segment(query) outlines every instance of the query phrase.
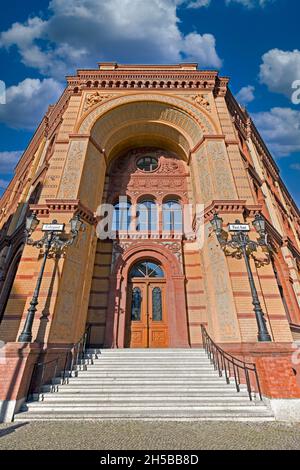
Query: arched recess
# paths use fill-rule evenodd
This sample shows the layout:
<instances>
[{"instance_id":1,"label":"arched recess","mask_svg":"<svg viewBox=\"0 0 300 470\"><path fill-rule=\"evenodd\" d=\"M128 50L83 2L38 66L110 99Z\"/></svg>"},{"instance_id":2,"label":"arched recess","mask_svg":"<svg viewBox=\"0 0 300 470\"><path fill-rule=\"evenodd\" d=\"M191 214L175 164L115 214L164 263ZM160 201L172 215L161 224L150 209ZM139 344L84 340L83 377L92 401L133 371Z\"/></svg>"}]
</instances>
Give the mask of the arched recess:
<instances>
[{"instance_id":1,"label":"arched recess","mask_svg":"<svg viewBox=\"0 0 300 470\"><path fill-rule=\"evenodd\" d=\"M124 348L125 340L126 306L128 276L132 266L140 260L145 259L151 259L161 265L166 277L167 287L167 297L166 302L168 306L167 312L169 329L169 347L180 348L189 347L188 325L187 322L185 291L185 279L179 262L175 255L167 248L160 243L138 242L128 249L120 253L110 277L110 291L106 321L105 342L105 347L110 348Z\"/></svg>"},{"instance_id":2,"label":"arched recess","mask_svg":"<svg viewBox=\"0 0 300 470\"><path fill-rule=\"evenodd\" d=\"M141 122L127 123L120 128L116 128L101 141L98 133L93 134L93 138L104 147L109 161L110 162L123 153L131 149L142 147L155 147L165 149L174 152L184 160L187 161L192 142L189 137L179 128L172 126L168 123L164 122L154 122L150 120L147 122Z\"/></svg>"},{"instance_id":3,"label":"arched recess","mask_svg":"<svg viewBox=\"0 0 300 470\"><path fill-rule=\"evenodd\" d=\"M15 278L22 255L24 247L22 244L15 252L9 261L9 269L7 270L0 294L0 325L2 321L5 313L6 308L13 286Z\"/></svg>"},{"instance_id":4,"label":"arched recess","mask_svg":"<svg viewBox=\"0 0 300 470\"><path fill-rule=\"evenodd\" d=\"M167 149L175 152L184 159L188 160L190 152L201 140L204 135L214 135L220 133L219 125L213 119L210 113L187 99L171 96L156 94L133 94L122 96L114 97L93 107L83 115L75 129L75 133L91 137L98 147L105 150L107 164L120 153L128 149L148 145Z\"/></svg>"},{"instance_id":5,"label":"arched recess","mask_svg":"<svg viewBox=\"0 0 300 470\"><path fill-rule=\"evenodd\" d=\"M195 139L194 145L196 145L198 137L199 129L204 134L216 134L221 132L220 125L216 122L208 111L185 98L181 97L156 93L146 94L140 93L120 96L115 96L90 108L82 117L76 127L75 132L86 135L93 135L93 128L97 128L97 122L101 121L100 128L101 126L104 136L112 126L110 121L113 121L115 127L119 127L126 122L143 119L164 120L168 122L178 123L181 128L187 130L187 134ZM193 128L197 133L193 137Z\"/></svg>"}]
</instances>

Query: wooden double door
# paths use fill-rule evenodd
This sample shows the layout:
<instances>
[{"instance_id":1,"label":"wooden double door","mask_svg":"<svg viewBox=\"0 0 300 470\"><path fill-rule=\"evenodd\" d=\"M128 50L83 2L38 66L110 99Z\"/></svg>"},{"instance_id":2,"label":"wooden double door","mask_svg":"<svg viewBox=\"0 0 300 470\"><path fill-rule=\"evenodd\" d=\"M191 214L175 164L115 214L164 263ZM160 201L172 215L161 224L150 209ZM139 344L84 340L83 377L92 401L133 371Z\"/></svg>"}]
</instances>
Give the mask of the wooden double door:
<instances>
[{"instance_id":1,"label":"wooden double door","mask_svg":"<svg viewBox=\"0 0 300 470\"><path fill-rule=\"evenodd\" d=\"M168 330L166 306L166 283L164 279L156 279L144 277L145 278L132 278L129 283L128 287L127 310L126 341L126 346L132 348L164 348L168 347Z\"/></svg>"}]
</instances>

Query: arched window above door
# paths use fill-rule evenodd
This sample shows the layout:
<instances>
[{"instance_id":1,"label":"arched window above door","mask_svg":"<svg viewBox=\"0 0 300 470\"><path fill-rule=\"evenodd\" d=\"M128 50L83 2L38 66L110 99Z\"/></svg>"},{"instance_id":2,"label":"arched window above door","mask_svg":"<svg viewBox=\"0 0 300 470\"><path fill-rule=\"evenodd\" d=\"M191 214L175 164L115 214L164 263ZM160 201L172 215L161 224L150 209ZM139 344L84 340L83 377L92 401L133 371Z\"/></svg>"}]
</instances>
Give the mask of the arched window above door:
<instances>
[{"instance_id":1,"label":"arched window above door","mask_svg":"<svg viewBox=\"0 0 300 470\"><path fill-rule=\"evenodd\" d=\"M137 263L133 266L130 272L129 277L130 279L135 277L142 278L146 277L155 278L164 278L164 272L161 267L156 263L152 261L148 260L144 260Z\"/></svg>"}]
</instances>

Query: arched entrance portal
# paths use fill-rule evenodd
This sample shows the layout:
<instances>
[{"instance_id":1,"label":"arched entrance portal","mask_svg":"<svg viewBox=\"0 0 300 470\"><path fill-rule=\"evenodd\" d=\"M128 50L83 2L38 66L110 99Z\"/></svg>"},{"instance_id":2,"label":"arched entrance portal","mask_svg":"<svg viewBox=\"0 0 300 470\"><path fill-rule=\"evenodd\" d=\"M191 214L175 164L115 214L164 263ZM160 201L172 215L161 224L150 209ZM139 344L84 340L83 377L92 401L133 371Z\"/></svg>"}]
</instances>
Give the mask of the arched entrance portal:
<instances>
[{"instance_id":1,"label":"arched entrance portal","mask_svg":"<svg viewBox=\"0 0 300 470\"><path fill-rule=\"evenodd\" d=\"M170 249L159 243L148 240L149 241L137 241L129 247L125 246L115 263L110 279L110 289L106 323L104 347L111 348L137 347L144 348L157 348L162 347L185 348L190 346L188 332L187 314L185 292L185 278L180 264L177 258Z\"/></svg>"},{"instance_id":2,"label":"arched entrance portal","mask_svg":"<svg viewBox=\"0 0 300 470\"><path fill-rule=\"evenodd\" d=\"M125 346L133 348L161 348L168 347L168 326L166 306L166 281L163 268L153 260L144 260L135 264L129 273L127 299L125 341Z\"/></svg>"}]
</instances>

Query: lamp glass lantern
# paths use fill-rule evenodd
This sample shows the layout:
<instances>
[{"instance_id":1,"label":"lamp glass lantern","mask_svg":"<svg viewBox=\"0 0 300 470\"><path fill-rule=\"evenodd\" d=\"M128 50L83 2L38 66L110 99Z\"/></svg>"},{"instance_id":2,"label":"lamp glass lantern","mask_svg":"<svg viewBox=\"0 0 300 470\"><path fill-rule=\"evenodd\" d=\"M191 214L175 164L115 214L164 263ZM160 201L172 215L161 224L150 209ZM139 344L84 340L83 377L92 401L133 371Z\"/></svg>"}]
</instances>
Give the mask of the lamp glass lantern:
<instances>
[{"instance_id":1,"label":"lamp glass lantern","mask_svg":"<svg viewBox=\"0 0 300 470\"><path fill-rule=\"evenodd\" d=\"M80 228L81 230L82 222L79 215L76 215L70 220L71 230L74 233L79 232Z\"/></svg>"},{"instance_id":2,"label":"lamp glass lantern","mask_svg":"<svg viewBox=\"0 0 300 470\"><path fill-rule=\"evenodd\" d=\"M26 220L26 231L31 233L35 231L40 222L37 218L36 214L34 213L33 213L27 217Z\"/></svg>"},{"instance_id":3,"label":"lamp glass lantern","mask_svg":"<svg viewBox=\"0 0 300 470\"><path fill-rule=\"evenodd\" d=\"M254 224L253 225L258 233L261 235L265 234L266 226L266 225L264 217L260 214L256 214L255 218L252 224Z\"/></svg>"},{"instance_id":4,"label":"lamp glass lantern","mask_svg":"<svg viewBox=\"0 0 300 470\"><path fill-rule=\"evenodd\" d=\"M213 228L216 233L221 233L223 225L223 219L221 217L220 218L216 212L214 215L214 216L211 221L211 224Z\"/></svg>"}]
</instances>

